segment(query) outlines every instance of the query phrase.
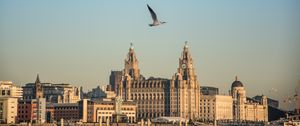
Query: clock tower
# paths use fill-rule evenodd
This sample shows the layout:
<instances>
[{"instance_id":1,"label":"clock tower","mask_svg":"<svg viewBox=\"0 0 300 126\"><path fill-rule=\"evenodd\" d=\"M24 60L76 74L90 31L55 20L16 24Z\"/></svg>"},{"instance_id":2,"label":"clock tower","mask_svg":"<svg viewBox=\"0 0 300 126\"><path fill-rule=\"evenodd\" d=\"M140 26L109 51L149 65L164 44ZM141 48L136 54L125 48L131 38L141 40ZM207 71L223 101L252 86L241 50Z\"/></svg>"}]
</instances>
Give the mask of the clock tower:
<instances>
[{"instance_id":1,"label":"clock tower","mask_svg":"<svg viewBox=\"0 0 300 126\"><path fill-rule=\"evenodd\" d=\"M179 66L177 70L177 73L172 77L170 89L171 102L171 106L170 110L171 116L175 116L184 118L189 119L194 119L199 115L200 111L199 112L200 92L200 86L195 73L193 62L187 43L186 41L180 58L179 59Z\"/></svg>"},{"instance_id":2,"label":"clock tower","mask_svg":"<svg viewBox=\"0 0 300 126\"><path fill-rule=\"evenodd\" d=\"M138 69L138 61L136 57L136 55L134 51L133 45L131 42L130 46L129 51L127 55L127 58L125 60L125 65L124 74L126 75L130 75L130 77L134 80L139 80L141 79L139 67Z\"/></svg>"}]
</instances>

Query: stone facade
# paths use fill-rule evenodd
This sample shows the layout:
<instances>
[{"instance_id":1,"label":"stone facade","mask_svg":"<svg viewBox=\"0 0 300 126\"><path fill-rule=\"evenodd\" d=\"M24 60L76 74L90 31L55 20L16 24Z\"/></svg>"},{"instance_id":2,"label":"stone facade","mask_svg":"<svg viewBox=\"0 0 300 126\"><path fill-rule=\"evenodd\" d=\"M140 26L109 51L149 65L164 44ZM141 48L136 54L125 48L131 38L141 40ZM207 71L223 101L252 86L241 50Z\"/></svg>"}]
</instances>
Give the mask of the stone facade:
<instances>
[{"instance_id":1,"label":"stone facade","mask_svg":"<svg viewBox=\"0 0 300 126\"><path fill-rule=\"evenodd\" d=\"M257 102L257 101L246 97L246 91L242 83L243 82L238 81L237 76L236 79L232 84L231 88L231 92L230 90L233 100L233 114L234 120L243 121L259 121L268 122L268 110L267 97L263 95L261 101Z\"/></svg>"},{"instance_id":2,"label":"stone facade","mask_svg":"<svg viewBox=\"0 0 300 126\"><path fill-rule=\"evenodd\" d=\"M224 120L232 120L233 118L233 111L232 113L233 103L232 96L222 95L201 95L200 106L200 120L205 121Z\"/></svg>"},{"instance_id":3,"label":"stone facade","mask_svg":"<svg viewBox=\"0 0 300 126\"><path fill-rule=\"evenodd\" d=\"M164 116L171 116L187 118L192 119L196 118L199 114L200 90L198 81L195 72L191 55L186 44L183 49L182 55L179 59L179 66L175 75L170 79L157 78L151 77L146 79L140 74L140 70L138 66L138 61L132 45L129 49L129 52L125 61L125 67L123 71L122 79L122 83L117 86L121 91L117 93L122 95L125 101L132 101L138 104L137 112L138 120L142 119L159 117Z\"/></svg>"},{"instance_id":4,"label":"stone facade","mask_svg":"<svg viewBox=\"0 0 300 126\"><path fill-rule=\"evenodd\" d=\"M199 112L200 92L200 85L197 79L197 75L196 75L193 63L193 60L189 51L189 49L186 42L181 56L179 59L179 65L177 73L173 76L171 80L170 93L170 116L180 117L188 119L195 119L199 117L200 111Z\"/></svg>"}]
</instances>

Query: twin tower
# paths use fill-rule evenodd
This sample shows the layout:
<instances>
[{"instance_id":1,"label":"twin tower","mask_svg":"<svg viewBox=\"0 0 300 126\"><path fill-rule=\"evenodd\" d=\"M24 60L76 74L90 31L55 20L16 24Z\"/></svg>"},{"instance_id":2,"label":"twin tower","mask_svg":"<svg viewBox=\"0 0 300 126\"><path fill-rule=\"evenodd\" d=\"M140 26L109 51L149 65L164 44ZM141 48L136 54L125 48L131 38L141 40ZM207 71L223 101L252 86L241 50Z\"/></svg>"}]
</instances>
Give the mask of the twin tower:
<instances>
[{"instance_id":1,"label":"twin tower","mask_svg":"<svg viewBox=\"0 0 300 126\"><path fill-rule=\"evenodd\" d=\"M145 119L159 117L163 116L180 117L187 119L194 119L198 117L200 112L199 110L200 94L200 86L196 76L193 64L193 60L189 51L187 41L183 47L183 51L179 60L179 65L177 71L173 76L172 79L157 78L151 77L147 79L140 74L140 70L138 66L138 61L132 45L130 46L129 51L125 60L125 67L120 78L118 83L112 84L111 85L117 94L122 97L124 101L134 101L137 105L137 119Z\"/></svg>"}]
</instances>

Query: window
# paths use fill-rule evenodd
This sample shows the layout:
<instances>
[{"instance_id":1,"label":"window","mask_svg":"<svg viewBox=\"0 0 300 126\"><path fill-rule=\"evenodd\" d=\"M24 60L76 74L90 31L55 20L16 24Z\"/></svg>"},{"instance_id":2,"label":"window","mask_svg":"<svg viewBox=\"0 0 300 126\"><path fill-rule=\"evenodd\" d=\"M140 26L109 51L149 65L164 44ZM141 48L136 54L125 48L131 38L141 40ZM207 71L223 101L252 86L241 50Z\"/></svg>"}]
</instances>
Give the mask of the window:
<instances>
[{"instance_id":1,"label":"window","mask_svg":"<svg viewBox=\"0 0 300 126\"><path fill-rule=\"evenodd\" d=\"M2 90L2 95L5 95L5 90Z\"/></svg>"}]
</instances>

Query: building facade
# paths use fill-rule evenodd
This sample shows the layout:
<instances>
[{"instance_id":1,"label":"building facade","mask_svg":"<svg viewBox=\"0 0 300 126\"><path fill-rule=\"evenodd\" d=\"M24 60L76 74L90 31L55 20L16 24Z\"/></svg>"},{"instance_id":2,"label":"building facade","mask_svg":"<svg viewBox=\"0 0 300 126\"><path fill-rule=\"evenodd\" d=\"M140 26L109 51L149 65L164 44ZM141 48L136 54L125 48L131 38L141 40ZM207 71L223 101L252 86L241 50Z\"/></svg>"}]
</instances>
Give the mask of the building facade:
<instances>
[{"instance_id":1,"label":"building facade","mask_svg":"<svg viewBox=\"0 0 300 126\"><path fill-rule=\"evenodd\" d=\"M23 94L22 88L15 85L10 81L0 81L0 123L9 124L13 124L16 122L17 116L18 99L21 98L22 98L22 92Z\"/></svg>"},{"instance_id":2,"label":"building facade","mask_svg":"<svg viewBox=\"0 0 300 126\"><path fill-rule=\"evenodd\" d=\"M234 120L241 121L259 121L268 122L268 110L267 97L263 95L261 101L257 102L257 101L246 97L246 91L242 83L236 78L236 80L232 83L231 88L231 92L230 90L233 100L233 114Z\"/></svg>"},{"instance_id":3,"label":"building facade","mask_svg":"<svg viewBox=\"0 0 300 126\"><path fill-rule=\"evenodd\" d=\"M200 98L200 85L197 79L197 75L196 75L194 67L193 60L188 47L187 42L186 42L182 53L180 58L179 59L179 66L177 70L177 73L173 76L171 80L170 93L170 116L180 117L188 119L195 119L199 117L200 111L199 112Z\"/></svg>"},{"instance_id":4,"label":"building facade","mask_svg":"<svg viewBox=\"0 0 300 126\"><path fill-rule=\"evenodd\" d=\"M99 99L97 100L108 98L108 99L115 98L116 96L116 95L115 91L112 91L112 89L110 85L103 85L101 86L97 86L97 87L92 89L92 91L87 92L87 94L88 98L92 100L96 100Z\"/></svg>"},{"instance_id":5,"label":"building facade","mask_svg":"<svg viewBox=\"0 0 300 126\"><path fill-rule=\"evenodd\" d=\"M116 112L116 104L115 99L105 100L91 100L85 99L79 102L80 111L80 117L81 117L83 122L99 122L100 120L100 118L102 118L102 122L106 122L108 118L110 121L110 123L113 119L113 114L117 113ZM133 102L128 101L124 101L122 104L120 109L122 114L126 115L128 118L128 122L136 122L136 113L137 107L135 103Z\"/></svg>"},{"instance_id":6,"label":"building facade","mask_svg":"<svg viewBox=\"0 0 300 126\"><path fill-rule=\"evenodd\" d=\"M233 103L232 96L220 95L201 95L200 106L200 120L205 121L224 120L232 120L233 118Z\"/></svg>"},{"instance_id":7,"label":"building facade","mask_svg":"<svg viewBox=\"0 0 300 126\"><path fill-rule=\"evenodd\" d=\"M37 79L36 79L35 83L29 83L22 87L23 89L24 94L23 95L23 99L27 99L46 98L47 103L48 102L59 103L75 103L81 100L81 87L76 87L69 84L59 84L45 83L41 83L39 77L39 75L37 75Z\"/></svg>"},{"instance_id":8,"label":"building facade","mask_svg":"<svg viewBox=\"0 0 300 126\"><path fill-rule=\"evenodd\" d=\"M116 92L114 93L117 93L117 86L121 83L122 77L122 71L111 71L111 73L109 79L109 83L111 86L111 90Z\"/></svg>"},{"instance_id":9,"label":"building facade","mask_svg":"<svg viewBox=\"0 0 300 126\"><path fill-rule=\"evenodd\" d=\"M137 112L138 120L143 119L165 116L184 117L182 118L195 119L199 114L200 90L199 83L196 76L191 55L188 48L187 43L183 49L182 55L179 59L179 66L175 75L171 79L157 78L151 77L147 79L140 74L140 70L138 66L138 61L132 45L129 49L129 51L125 60L125 66L122 77L122 83L116 88L121 88L121 93L125 101L132 101L138 104Z\"/></svg>"},{"instance_id":10,"label":"building facade","mask_svg":"<svg viewBox=\"0 0 300 126\"><path fill-rule=\"evenodd\" d=\"M63 118L64 120L72 122L78 122L80 120L79 111L79 104L77 103L55 103L53 104L54 112L54 120L58 122Z\"/></svg>"},{"instance_id":11,"label":"building facade","mask_svg":"<svg viewBox=\"0 0 300 126\"><path fill-rule=\"evenodd\" d=\"M18 103L18 117L17 119L19 123L23 122L38 123L44 123L46 120L46 99L44 98L36 98L38 99L33 99L19 100Z\"/></svg>"},{"instance_id":12,"label":"building facade","mask_svg":"<svg viewBox=\"0 0 300 126\"><path fill-rule=\"evenodd\" d=\"M279 106L279 102L280 101L269 98L267 98L267 101L268 105L273 107L278 108ZM257 95L254 97L252 98L257 101L261 101L263 97L263 95Z\"/></svg>"}]
</instances>

